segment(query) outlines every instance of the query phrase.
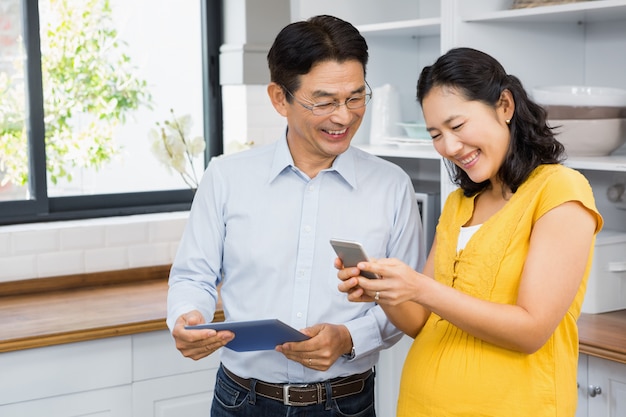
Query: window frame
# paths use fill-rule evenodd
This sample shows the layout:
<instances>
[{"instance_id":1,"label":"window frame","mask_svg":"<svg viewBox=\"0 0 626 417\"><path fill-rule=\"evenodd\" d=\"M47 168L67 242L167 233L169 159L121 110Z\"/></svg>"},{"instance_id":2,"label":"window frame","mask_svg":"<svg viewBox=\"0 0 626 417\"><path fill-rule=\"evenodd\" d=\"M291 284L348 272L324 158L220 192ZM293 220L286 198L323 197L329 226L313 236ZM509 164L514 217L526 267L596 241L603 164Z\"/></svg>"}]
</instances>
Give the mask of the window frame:
<instances>
[{"instance_id":1,"label":"window frame","mask_svg":"<svg viewBox=\"0 0 626 417\"><path fill-rule=\"evenodd\" d=\"M25 67L28 141L29 157L29 180L28 185L31 198L23 200L0 201L0 225L66 220L70 220L189 210L194 193L191 189L59 197L49 197L47 191L46 158L45 153L43 93L41 67L40 34L38 0L22 0L24 44L27 59ZM206 139L205 168L212 157L223 153L221 87L219 83L219 49L223 41L223 9L222 0L201 0L203 99L204 115L203 132Z\"/></svg>"}]
</instances>

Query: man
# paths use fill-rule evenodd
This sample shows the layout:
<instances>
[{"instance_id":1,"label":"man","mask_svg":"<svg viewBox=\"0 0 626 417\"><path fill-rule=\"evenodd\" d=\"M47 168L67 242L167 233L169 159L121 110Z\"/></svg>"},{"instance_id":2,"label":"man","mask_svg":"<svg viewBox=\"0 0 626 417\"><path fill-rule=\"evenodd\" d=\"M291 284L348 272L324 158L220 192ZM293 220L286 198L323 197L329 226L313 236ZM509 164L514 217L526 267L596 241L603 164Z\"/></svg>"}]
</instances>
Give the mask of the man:
<instances>
[{"instance_id":1,"label":"man","mask_svg":"<svg viewBox=\"0 0 626 417\"><path fill-rule=\"evenodd\" d=\"M197 191L186 228L171 271L167 319L178 349L186 356L197 360L217 351L236 336L230 331L186 330L185 326L212 320L220 288L226 322L276 318L307 334L311 339L279 345L273 350L242 352L222 348L211 416L274 416L287 415L328 416L340 413L374 417L374 368L380 350L392 346L401 336L375 303L351 303L337 290L338 281L330 238L340 238L360 241L371 257L396 257L419 269L425 258L419 215L409 176L395 165L349 146L360 124L372 92L364 79L368 55L366 41L351 24L330 16L320 16L288 25L279 33L267 56L272 80L267 90L274 108L287 119L286 135L275 143L212 160Z\"/></svg>"}]
</instances>

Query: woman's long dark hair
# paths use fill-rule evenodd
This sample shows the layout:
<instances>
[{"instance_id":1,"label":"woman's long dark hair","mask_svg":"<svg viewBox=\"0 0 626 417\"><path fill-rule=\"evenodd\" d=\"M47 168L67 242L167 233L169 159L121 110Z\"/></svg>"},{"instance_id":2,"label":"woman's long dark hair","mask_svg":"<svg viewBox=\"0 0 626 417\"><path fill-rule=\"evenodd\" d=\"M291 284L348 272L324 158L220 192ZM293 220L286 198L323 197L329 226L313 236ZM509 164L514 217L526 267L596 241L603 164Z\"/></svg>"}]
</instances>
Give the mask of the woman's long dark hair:
<instances>
[{"instance_id":1,"label":"woman's long dark hair","mask_svg":"<svg viewBox=\"0 0 626 417\"><path fill-rule=\"evenodd\" d=\"M417 99L420 105L433 87L452 87L469 101L479 101L495 109L504 90L510 90L515 104L515 110L509 126L511 137L509 148L504 161L497 174L498 179L514 193L536 167L542 164L559 164L564 158L564 146L556 140L553 132L546 122L547 115L545 110L529 98L519 79L507 73L499 62L486 53L470 48L455 48L438 58L434 64L423 69L417 82ZM489 180L478 184L472 181L465 171L446 159L445 163L452 181L463 189L466 196L473 196L489 186Z\"/></svg>"}]
</instances>

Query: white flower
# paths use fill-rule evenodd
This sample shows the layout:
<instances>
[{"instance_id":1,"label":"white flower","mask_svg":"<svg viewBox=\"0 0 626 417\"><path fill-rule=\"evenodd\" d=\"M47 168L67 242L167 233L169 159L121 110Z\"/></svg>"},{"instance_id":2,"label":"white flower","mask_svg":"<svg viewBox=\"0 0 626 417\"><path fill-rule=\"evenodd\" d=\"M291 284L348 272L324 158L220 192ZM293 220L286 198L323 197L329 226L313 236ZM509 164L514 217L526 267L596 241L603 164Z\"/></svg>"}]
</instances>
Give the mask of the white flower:
<instances>
[{"instance_id":1,"label":"white flower","mask_svg":"<svg viewBox=\"0 0 626 417\"><path fill-rule=\"evenodd\" d=\"M251 148L253 145L254 147L254 142L252 141L243 142L237 141L236 140L231 142L226 146L225 154L234 153Z\"/></svg>"},{"instance_id":2,"label":"white flower","mask_svg":"<svg viewBox=\"0 0 626 417\"><path fill-rule=\"evenodd\" d=\"M199 136L193 139L187 143L187 150L193 157L198 156L205 150L206 144L206 143L203 137Z\"/></svg>"},{"instance_id":3,"label":"white flower","mask_svg":"<svg viewBox=\"0 0 626 417\"><path fill-rule=\"evenodd\" d=\"M178 118L175 117L173 110L171 109L172 119L164 121L163 124L156 123L157 127L152 129L148 132L148 136L151 143L151 150L155 157L168 168L176 171L190 188L195 189L198 185L198 179L193 162L193 158L199 156L204 150L206 145L203 137L200 136L190 139L190 135L192 123L191 115L184 115Z\"/></svg>"}]
</instances>

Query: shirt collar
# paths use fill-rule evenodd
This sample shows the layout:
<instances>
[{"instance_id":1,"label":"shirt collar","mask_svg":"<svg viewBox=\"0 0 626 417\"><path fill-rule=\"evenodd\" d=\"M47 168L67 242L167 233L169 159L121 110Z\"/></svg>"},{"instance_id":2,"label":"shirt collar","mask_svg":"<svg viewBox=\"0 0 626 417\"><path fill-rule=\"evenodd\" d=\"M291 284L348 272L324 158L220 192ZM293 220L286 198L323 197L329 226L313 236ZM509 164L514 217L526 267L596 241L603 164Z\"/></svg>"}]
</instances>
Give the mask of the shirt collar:
<instances>
[{"instance_id":1,"label":"shirt collar","mask_svg":"<svg viewBox=\"0 0 626 417\"><path fill-rule=\"evenodd\" d=\"M271 183L283 172L287 169L296 169L295 165L287 144L286 131L281 139L277 141L275 149L273 161L268 180ZM353 188L357 187L355 164L355 150L350 146L345 152L337 156L334 161L332 166L325 171L335 171Z\"/></svg>"}]
</instances>

